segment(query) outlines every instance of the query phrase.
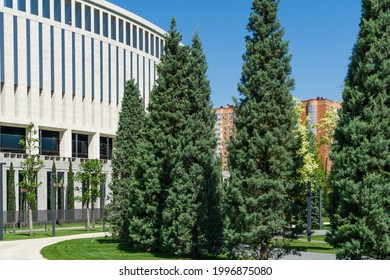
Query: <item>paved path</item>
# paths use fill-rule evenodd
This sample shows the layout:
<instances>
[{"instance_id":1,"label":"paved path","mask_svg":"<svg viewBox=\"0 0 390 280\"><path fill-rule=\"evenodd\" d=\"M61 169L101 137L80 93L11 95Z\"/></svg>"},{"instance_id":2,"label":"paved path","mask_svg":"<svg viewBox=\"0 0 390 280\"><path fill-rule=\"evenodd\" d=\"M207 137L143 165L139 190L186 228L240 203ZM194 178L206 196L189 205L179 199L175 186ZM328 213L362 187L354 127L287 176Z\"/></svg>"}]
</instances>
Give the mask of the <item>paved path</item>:
<instances>
[{"instance_id":1,"label":"paved path","mask_svg":"<svg viewBox=\"0 0 390 280\"><path fill-rule=\"evenodd\" d=\"M334 254L315 253L313 252L301 252L300 255L302 256L294 255L288 255L281 258L281 260L336 260L336 255Z\"/></svg>"},{"instance_id":2,"label":"paved path","mask_svg":"<svg viewBox=\"0 0 390 280\"><path fill-rule=\"evenodd\" d=\"M103 232L98 232L96 233L84 234L65 236L61 237L41 238L27 240L7 241L0 241L0 260L44 260L40 253L40 250L45 247L61 241L83 238L89 238L105 236L107 234Z\"/></svg>"}]
</instances>

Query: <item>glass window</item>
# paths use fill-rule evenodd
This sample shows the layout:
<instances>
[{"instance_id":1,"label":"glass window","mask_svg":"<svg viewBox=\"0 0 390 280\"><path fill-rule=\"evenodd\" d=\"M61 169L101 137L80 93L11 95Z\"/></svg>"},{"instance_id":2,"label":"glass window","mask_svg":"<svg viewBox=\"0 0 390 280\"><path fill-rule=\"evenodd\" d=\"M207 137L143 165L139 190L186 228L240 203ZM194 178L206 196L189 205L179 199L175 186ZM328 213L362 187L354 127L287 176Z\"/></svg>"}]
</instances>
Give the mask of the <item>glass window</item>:
<instances>
[{"instance_id":1,"label":"glass window","mask_svg":"<svg viewBox=\"0 0 390 280\"><path fill-rule=\"evenodd\" d=\"M4 6L9 8L13 8L13 0L4 0Z\"/></svg>"},{"instance_id":2,"label":"glass window","mask_svg":"<svg viewBox=\"0 0 390 280\"><path fill-rule=\"evenodd\" d=\"M43 0L42 3L42 16L46 18L50 19L50 0Z\"/></svg>"},{"instance_id":3,"label":"glass window","mask_svg":"<svg viewBox=\"0 0 390 280\"><path fill-rule=\"evenodd\" d=\"M78 134L72 134L72 157L84 158L88 158L88 135Z\"/></svg>"},{"instance_id":4,"label":"glass window","mask_svg":"<svg viewBox=\"0 0 390 280\"><path fill-rule=\"evenodd\" d=\"M73 24L72 23L72 11L71 0L65 0L65 23L69 25Z\"/></svg>"},{"instance_id":5,"label":"glass window","mask_svg":"<svg viewBox=\"0 0 390 280\"><path fill-rule=\"evenodd\" d=\"M24 150L22 146L19 141L25 138L26 131L24 128L20 128L1 126L0 129L0 148L2 152L24 153Z\"/></svg>"},{"instance_id":6,"label":"glass window","mask_svg":"<svg viewBox=\"0 0 390 280\"><path fill-rule=\"evenodd\" d=\"M113 143L113 139L108 137L100 137L100 159L107 159L107 160L111 159L112 153Z\"/></svg>"},{"instance_id":7,"label":"glass window","mask_svg":"<svg viewBox=\"0 0 390 280\"><path fill-rule=\"evenodd\" d=\"M21 11L25 12L26 10L26 0L18 0L18 10Z\"/></svg>"},{"instance_id":8,"label":"glass window","mask_svg":"<svg viewBox=\"0 0 390 280\"><path fill-rule=\"evenodd\" d=\"M149 53L149 32L145 31L145 52L148 53Z\"/></svg>"},{"instance_id":9,"label":"glass window","mask_svg":"<svg viewBox=\"0 0 390 280\"><path fill-rule=\"evenodd\" d=\"M61 22L61 0L54 0L54 20L60 22Z\"/></svg>"},{"instance_id":10,"label":"glass window","mask_svg":"<svg viewBox=\"0 0 390 280\"><path fill-rule=\"evenodd\" d=\"M126 22L126 44L130 46L130 32L131 34L130 27L130 23L128 22Z\"/></svg>"},{"instance_id":11,"label":"glass window","mask_svg":"<svg viewBox=\"0 0 390 280\"><path fill-rule=\"evenodd\" d=\"M119 37L118 35L119 39L119 40L122 44L123 42L123 20L119 19L119 28L118 33L119 31Z\"/></svg>"},{"instance_id":12,"label":"glass window","mask_svg":"<svg viewBox=\"0 0 390 280\"><path fill-rule=\"evenodd\" d=\"M154 55L154 41L155 43L154 39L155 41L154 36L155 35L151 34L150 43L151 43L151 47L150 52L151 50L151 55L155 56Z\"/></svg>"},{"instance_id":13,"label":"glass window","mask_svg":"<svg viewBox=\"0 0 390 280\"><path fill-rule=\"evenodd\" d=\"M136 48L137 48L137 27L133 25L133 47Z\"/></svg>"},{"instance_id":14,"label":"glass window","mask_svg":"<svg viewBox=\"0 0 390 280\"><path fill-rule=\"evenodd\" d=\"M94 31L96 34L100 34L100 11L95 9L94 12Z\"/></svg>"},{"instance_id":15,"label":"glass window","mask_svg":"<svg viewBox=\"0 0 390 280\"><path fill-rule=\"evenodd\" d=\"M81 3L76 2L75 5L75 26L79 28L83 27L82 26L82 16L81 7Z\"/></svg>"},{"instance_id":16,"label":"glass window","mask_svg":"<svg viewBox=\"0 0 390 280\"><path fill-rule=\"evenodd\" d=\"M19 67L18 60L18 25L17 16L14 16L13 19L13 32L14 40L13 38L14 48L14 85L18 85L18 65Z\"/></svg>"},{"instance_id":17,"label":"glass window","mask_svg":"<svg viewBox=\"0 0 390 280\"><path fill-rule=\"evenodd\" d=\"M43 36L42 27L42 23L39 23L39 32L38 30L39 38L38 36L39 42L39 88L42 89L43 89Z\"/></svg>"},{"instance_id":18,"label":"glass window","mask_svg":"<svg viewBox=\"0 0 390 280\"><path fill-rule=\"evenodd\" d=\"M30 3L30 10L31 14L38 15L38 0L31 0Z\"/></svg>"},{"instance_id":19,"label":"glass window","mask_svg":"<svg viewBox=\"0 0 390 280\"><path fill-rule=\"evenodd\" d=\"M40 154L44 155L59 156L60 152L60 137L59 132L43 130L40 130Z\"/></svg>"},{"instance_id":20,"label":"glass window","mask_svg":"<svg viewBox=\"0 0 390 280\"><path fill-rule=\"evenodd\" d=\"M143 51L143 29L139 28L139 50Z\"/></svg>"},{"instance_id":21,"label":"glass window","mask_svg":"<svg viewBox=\"0 0 390 280\"><path fill-rule=\"evenodd\" d=\"M159 58L160 56L160 49L159 42L160 42L158 37L156 37L156 57Z\"/></svg>"},{"instance_id":22,"label":"glass window","mask_svg":"<svg viewBox=\"0 0 390 280\"><path fill-rule=\"evenodd\" d=\"M30 19L27 19L26 22L26 49L27 69L27 86L30 87L31 87L31 33L30 35L31 26Z\"/></svg>"},{"instance_id":23,"label":"glass window","mask_svg":"<svg viewBox=\"0 0 390 280\"><path fill-rule=\"evenodd\" d=\"M116 40L116 18L113 16L111 16L111 39Z\"/></svg>"},{"instance_id":24,"label":"glass window","mask_svg":"<svg viewBox=\"0 0 390 280\"><path fill-rule=\"evenodd\" d=\"M107 13L103 13L103 36L108 37L108 15Z\"/></svg>"},{"instance_id":25,"label":"glass window","mask_svg":"<svg viewBox=\"0 0 390 280\"><path fill-rule=\"evenodd\" d=\"M85 28L87 31L91 31L91 8L89 6L85 6Z\"/></svg>"}]
</instances>

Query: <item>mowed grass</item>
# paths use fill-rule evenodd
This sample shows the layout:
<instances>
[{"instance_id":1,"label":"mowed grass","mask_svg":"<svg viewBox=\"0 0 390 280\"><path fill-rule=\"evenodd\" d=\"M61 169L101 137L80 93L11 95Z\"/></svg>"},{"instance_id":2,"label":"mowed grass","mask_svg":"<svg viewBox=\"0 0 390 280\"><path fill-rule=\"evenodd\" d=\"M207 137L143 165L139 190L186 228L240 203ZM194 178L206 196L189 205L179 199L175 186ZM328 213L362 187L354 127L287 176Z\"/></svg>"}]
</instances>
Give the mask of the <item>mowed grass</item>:
<instances>
[{"instance_id":1,"label":"mowed grass","mask_svg":"<svg viewBox=\"0 0 390 280\"><path fill-rule=\"evenodd\" d=\"M43 238L47 238L52 237L52 232L53 231L50 230L46 231L34 231L34 235L30 237L28 232L24 232L8 233L3 235L4 239L4 241L23 240L32 239ZM56 237L72 235L91 233L97 232L101 232L103 230L98 228L87 230L83 228L79 228L81 229L68 229L56 230L55 235Z\"/></svg>"},{"instance_id":2,"label":"mowed grass","mask_svg":"<svg viewBox=\"0 0 390 280\"><path fill-rule=\"evenodd\" d=\"M290 248L295 249L299 251L309 252L324 253L331 254L335 254L335 251L333 247L332 247L324 241L325 237L325 236L321 235L323 236L312 236L312 242L308 242L303 240L307 238L304 236L299 239L300 240L295 240L290 243Z\"/></svg>"},{"instance_id":3,"label":"mowed grass","mask_svg":"<svg viewBox=\"0 0 390 280\"><path fill-rule=\"evenodd\" d=\"M179 260L189 260L190 258L176 256L171 254L161 253L139 252L134 251L126 245L110 238L89 238L85 239L78 239L60 242L46 247L41 250L41 253L44 258L51 260L170 260L174 259ZM216 258L204 256L206 257L203 259L214 259Z\"/></svg>"}]
</instances>

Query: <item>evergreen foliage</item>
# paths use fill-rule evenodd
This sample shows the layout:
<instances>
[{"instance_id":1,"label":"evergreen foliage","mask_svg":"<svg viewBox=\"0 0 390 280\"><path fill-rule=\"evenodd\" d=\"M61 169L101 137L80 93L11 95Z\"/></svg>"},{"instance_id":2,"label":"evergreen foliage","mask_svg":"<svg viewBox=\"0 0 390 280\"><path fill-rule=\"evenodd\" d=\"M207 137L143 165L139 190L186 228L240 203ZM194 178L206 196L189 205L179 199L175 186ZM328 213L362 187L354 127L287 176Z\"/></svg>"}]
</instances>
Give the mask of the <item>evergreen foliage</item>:
<instances>
[{"instance_id":1,"label":"evergreen foliage","mask_svg":"<svg viewBox=\"0 0 390 280\"><path fill-rule=\"evenodd\" d=\"M69 161L69 167L67 177L68 181L67 190L67 209L69 210L73 210L74 208L74 203L75 199L74 192L74 174L72 166L72 161Z\"/></svg>"},{"instance_id":2,"label":"evergreen foliage","mask_svg":"<svg viewBox=\"0 0 390 280\"><path fill-rule=\"evenodd\" d=\"M327 241L336 248L338 259L362 259L366 258L385 259L390 259L390 106L390 66L389 62L390 52L390 16L389 1L375 0L362 0L362 15L357 42L354 47L346 79L343 94L343 103L333 145L331 157L333 161L330 182L332 190L329 207L331 228L331 233Z\"/></svg>"},{"instance_id":3,"label":"evergreen foliage","mask_svg":"<svg viewBox=\"0 0 390 280\"><path fill-rule=\"evenodd\" d=\"M146 115L144 108L144 104L140 96L139 90L133 79L126 82L124 96L122 102L122 108L120 113L117 133L112 161L112 182L110 188L112 191L112 201L110 211L110 221L114 232L121 240L128 241L129 235L130 213L134 213L134 208L139 207L139 203L143 203L142 199L137 202L135 196L137 185L135 181L135 174L137 166L137 156L139 156L139 148L140 144L143 140L142 138Z\"/></svg>"},{"instance_id":4,"label":"evergreen foliage","mask_svg":"<svg viewBox=\"0 0 390 280\"><path fill-rule=\"evenodd\" d=\"M171 185L168 189L163 216L163 245L167 250L176 254L190 254L194 257L198 257L202 253L218 253L222 244L222 220L219 205L220 196L218 168L215 163L214 155L216 144L214 133L214 116L210 99L211 90L206 76L207 64L198 33L195 33L188 58L183 57L183 63L188 63L183 70L183 74L188 73L186 76L180 77L181 83L186 82L182 103L186 107L178 109L179 117L184 117L183 127L179 127L177 147L175 153L175 164L172 168L171 175Z\"/></svg>"},{"instance_id":5,"label":"evergreen foliage","mask_svg":"<svg viewBox=\"0 0 390 280\"><path fill-rule=\"evenodd\" d=\"M279 242L275 237L284 235L287 224L285 213L289 202L288 193L293 187L290 180L294 174L294 155L296 147L294 133L296 122L293 99L290 93L293 88L294 82L290 76L291 68L289 63L291 58L288 54L288 43L282 40L284 31L277 18L277 13L279 1L273 0L254 0L247 28L251 35L246 37L246 46L247 50L243 57L244 62L239 90L241 94L241 99L236 109L236 124L237 132L234 139L228 147L229 151L229 164L231 172L231 181L227 190L227 221L226 236L231 257L242 258L268 259L274 252L280 253L280 250L273 250L284 246L283 242Z\"/></svg>"},{"instance_id":6,"label":"evergreen foliage","mask_svg":"<svg viewBox=\"0 0 390 280\"><path fill-rule=\"evenodd\" d=\"M15 173L13 165L11 161L9 172L8 170L7 187L7 212L9 213L8 217L8 221L15 222L16 218L16 204L15 185Z\"/></svg>"}]
</instances>

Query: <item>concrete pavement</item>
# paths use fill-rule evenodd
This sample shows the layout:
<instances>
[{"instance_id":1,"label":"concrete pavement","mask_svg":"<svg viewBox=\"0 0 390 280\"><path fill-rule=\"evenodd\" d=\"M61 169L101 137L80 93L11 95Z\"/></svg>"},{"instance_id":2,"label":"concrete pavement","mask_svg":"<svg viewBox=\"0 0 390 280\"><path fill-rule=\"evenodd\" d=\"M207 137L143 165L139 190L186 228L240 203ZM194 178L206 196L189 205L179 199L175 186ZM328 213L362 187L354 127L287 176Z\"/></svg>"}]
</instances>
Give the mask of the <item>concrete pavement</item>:
<instances>
[{"instance_id":1,"label":"concrete pavement","mask_svg":"<svg viewBox=\"0 0 390 280\"><path fill-rule=\"evenodd\" d=\"M60 237L42 238L26 240L8 241L0 241L0 260L45 260L40 253L41 249L49 245L55 244L55 243L67 240L83 238L89 238L100 237L104 236L109 233L101 232L96 233L84 234L73 235Z\"/></svg>"}]
</instances>

